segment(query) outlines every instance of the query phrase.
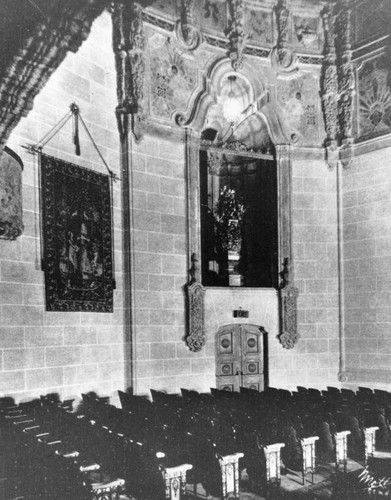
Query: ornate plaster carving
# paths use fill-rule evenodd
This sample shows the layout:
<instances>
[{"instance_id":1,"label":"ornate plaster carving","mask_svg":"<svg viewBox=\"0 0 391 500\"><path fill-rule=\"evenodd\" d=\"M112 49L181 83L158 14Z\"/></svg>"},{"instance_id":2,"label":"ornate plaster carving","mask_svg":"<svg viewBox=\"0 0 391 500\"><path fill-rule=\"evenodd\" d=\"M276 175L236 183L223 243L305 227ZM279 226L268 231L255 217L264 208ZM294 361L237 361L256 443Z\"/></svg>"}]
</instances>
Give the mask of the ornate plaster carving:
<instances>
[{"instance_id":1,"label":"ornate plaster carving","mask_svg":"<svg viewBox=\"0 0 391 500\"><path fill-rule=\"evenodd\" d=\"M47 3L47 16L35 25L34 29L29 32L16 53L2 73L0 80L0 146L5 144L12 130L22 117L27 115L32 108L35 97L44 86L49 78L64 59L68 51L76 52L89 34L92 22L104 9L106 2L102 0L92 0L88 2L57 2Z\"/></svg>"},{"instance_id":2,"label":"ornate plaster carving","mask_svg":"<svg viewBox=\"0 0 391 500\"><path fill-rule=\"evenodd\" d=\"M142 7L133 1L125 2L121 1L114 3L112 14L113 30L113 46L115 57L117 80L117 93L118 105L116 110L117 114L120 133L123 133L122 128L123 121L121 115L128 114L132 114L132 129L137 139L139 134L136 131L136 121L141 121L146 118L143 116L144 100L144 85L145 63L144 55L145 43L145 38L142 14Z\"/></svg>"},{"instance_id":3,"label":"ornate plaster carving","mask_svg":"<svg viewBox=\"0 0 391 500\"><path fill-rule=\"evenodd\" d=\"M341 8L338 13L337 22L337 35L339 54L338 60L339 100L339 113L340 135L342 140L351 141L353 136L352 130L353 126L353 104L355 84L352 60L351 39L352 24L351 21L351 10L348 0L342 0L341 4Z\"/></svg>"},{"instance_id":4,"label":"ornate plaster carving","mask_svg":"<svg viewBox=\"0 0 391 500\"><path fill-rule=\"evenodd\" d=\"M317 28L317 24L318 20L315 18L298 16L294 16L294 29L296 37L298 41L303 47L307 48L312 46L318 41Z\"/></svg>"},{"instance_id":5,"label":"ornate plaster carving","mask_svg":"<svg viewBox=\"0 0 391 500\"><path fill-rule=\"evenodd\" d=\"M290 12L286 5L286 0L278 0L277 6L275 7L275 11L277 24L278 38L276 47L272 50L272 62L274 66L283 71L292 71L295 67L296 57L294 52L288 45L288 40L289 24Z\"/></svg>"},{"instance_id":6,"label":"ornate plaster carving","mask_svg":"<svg viewBox=\"0 0 391 500\"><path fill-rule=\"evenodd\" d=\"M198 73L199 61L192 54L184 50L175 37L167 37L160 33L153 33L148 39L148 72L149 77L147 81L149 98L148 103L148 114L151 119L161 123L164 121L168 124L172 124L173 115L176 115L176 123L179 125L186 120L185 116L192 98L197 89L197 84L199 80Z\"/></svg>"},{"instance_id":7,"label":"ornate plaster carving","mask_svg":"<svg viewBox=\"0 0 391 500\"><path fill-rule=\"evenodd\" d=\"M226 36L228 37L230 46L229 47L228 55L231 61L232 68L237 71L243 68L243 53L246 37L244 26L244 0L229 0L230 19L228 27L226 31Z\"/></svg>"},{"instance_id":8,"label":"ornate plaster carving","mask_svg":"<svg viewBox=\"0 0 391 500\"><path fill-rule=\"evenodd\" d=\"M24 227L22 217L23 213L22 204L22 173L23 165L21 160L18 155L8 148L5 147L0 159L0 239L14 240L23 233Z\"/></svg>"},{"instance_id":9,"label":"ornate plaster carving","mask_svg":"<svg viewBox=\"0 0 391 500\"><path fill-rule=\"evenodd\" d=\"M329 168L335 168L336 164L336 159L335 150L338 154L337 141L339 133L338 108L338 78L336 65L335 32L334 30L335 20L332 12L330 6L326 6L322 13L325 42L323 63L321 77L321 96L326 135L326 157Z\"/></svg>"},{"instance_id":10,"label":"ornate plaster carving","mask_svg":"<svg viewBox=\"0 0 391 500\"><path fill-rule=\"evenodd\" d=\"M339 372L338 375L338 381L344 383L348 381L348 377L346 373L347 372Z\"/></svg>"},{"instance_id":11,"label":"ornate plaster carving","mask_svg":"<svg viewBox=\"0 0 391 500\"><path fill-rule=\"evenodd\" d=\"M190 276L190 280L187 286L188 310L188 334L186 341L190 351L197 352L201 350L206 341L204 331L204 305L205 289L200 281L200 274L201 274L198 257L193 253L191 258L192 260L192 265L189 271Z\"/></svg>"},{"instance_id":12,"label":"ornate plaster carving","mask_svg":"<svg viewBox=\"0 0 391 500\"><path fill-rule=\"evenodd\" d=\"M179 41L189 50L195 50L199 46L202 41L202 33L198 28L194 26L193 17L194 0L181 0L181 18L177 21L176 28L176 34Z\"/></svg>"},{"instance_id":13,"label":"ornate plaster carving","mask_svg":"<svg viewBox=\"0 0 391 500\"><path fill-rule=\"evenodd\" d=\"M282 280L280 287L280 302L282 322L281 327L281 332L279 336L280 341L283 347L287 349L292 349L300 338L300 336L297 330L297 298L299 293L298 289L290 283L289 270L289 258L284 258L283 267L281 274Z\"/></svg>"},{"instance_id":14,"label":"ornate plaster carving","mask_svg":"<svg viewBox=\"0 0 391 500\"><path fill-rule=\"evenodd\" d=\"M361 140L372 138L391 131L391 85L390 81L391 73L389 60L389 56L385 54L381 54L366 61L357 70L359 102L358 103L358 138Z\"/></svg>"}]
</instances>

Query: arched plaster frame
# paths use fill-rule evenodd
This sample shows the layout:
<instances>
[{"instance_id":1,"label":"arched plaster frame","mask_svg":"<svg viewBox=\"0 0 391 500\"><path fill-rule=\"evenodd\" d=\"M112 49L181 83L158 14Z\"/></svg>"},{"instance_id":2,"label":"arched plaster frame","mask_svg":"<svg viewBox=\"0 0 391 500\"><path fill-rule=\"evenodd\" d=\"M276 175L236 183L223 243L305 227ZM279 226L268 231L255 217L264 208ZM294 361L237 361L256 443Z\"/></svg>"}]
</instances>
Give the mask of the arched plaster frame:
<instances>
[{"instance_id":1,"label":"arched plaster frame","mask_svg":"<svg viewBox=\"0 0 391 500\"><path fill-rule=\"evenodd\" d=\"M298 341L296 307L298 291L294 286L294 270L292 254L291 189L291 145L290 141L285 133L282 121L268 97L268 92L249 64L245 63L238 76L246 80L251 88L253 99L252 104L252 113L259 117L267 128L271 140L274 145L278 184L278 220L279 260L281 268L281 285L279 289L280 307L280 340L284 348L292 348ZM196 282L201 284L201 242L199 152L201 144L201 134L209 107L217 103L217 89L221 88L221 81L233 72L228 58L216 62L206 74L204 89L193 101L193 111L187 121L183 116L180 122L186 129L186 149L188 236L188 268L192 270L190 284ZM199 332L201 325L196 321Z\"/></svg>"}]
</instances>

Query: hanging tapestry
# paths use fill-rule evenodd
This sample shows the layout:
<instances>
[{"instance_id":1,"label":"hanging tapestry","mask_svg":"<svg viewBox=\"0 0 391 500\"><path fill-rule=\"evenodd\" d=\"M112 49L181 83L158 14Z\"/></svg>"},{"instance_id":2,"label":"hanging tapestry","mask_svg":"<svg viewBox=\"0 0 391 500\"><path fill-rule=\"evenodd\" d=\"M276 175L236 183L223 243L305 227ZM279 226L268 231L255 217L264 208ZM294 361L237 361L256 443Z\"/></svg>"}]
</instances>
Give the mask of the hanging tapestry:
<instances>
[{"instance_id":1,"label":"hanging tapestry","mask_svg":"<svg viewBox=\"0 0 391 500\"><path fill-rule=\"evenodd\" d=\"M46 297L46 310L51 311L76 311L113 312L112 242L110 185L109 177L82 167L42 154L41 159L42 191L42 225L44 248L44 262Z\"/></svg>"}]
</instances>

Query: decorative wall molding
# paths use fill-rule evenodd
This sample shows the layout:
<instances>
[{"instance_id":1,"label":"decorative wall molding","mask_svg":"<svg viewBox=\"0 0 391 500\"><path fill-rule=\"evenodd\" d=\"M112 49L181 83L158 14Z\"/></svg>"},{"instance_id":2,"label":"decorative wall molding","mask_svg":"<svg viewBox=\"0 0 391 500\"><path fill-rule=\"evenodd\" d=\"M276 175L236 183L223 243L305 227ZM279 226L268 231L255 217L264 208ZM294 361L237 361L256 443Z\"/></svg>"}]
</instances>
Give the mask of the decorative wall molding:
<instances>
[{"instance_id":1,"label":"decorative wall molding","mask_svg":"<svg viewBox=\"0 0 391 500\"><path fill-rule=\"evenodd\" d=\"M337 63L338 69L339 91L339 110L338 108L340 131L340 140L353 141L353 102L355 90L355 83L352 59L351 41L352 23L352 10L349 4L349 0L341 0L340 7L337 17L337 31L336 36L338 52L338 58Z\"/></svg>"},{"instance_id":2,"label":"decorative wall molding","mask_svg":"<svg viewBox=\"0 0 391 500\"><path fill-rule=\"evenodd\" d=\"M243 66L243 54L246 38L244 23L244 0L229 0L228 2L230 13L229 24L226 31L226 35L229 41L229 45L228 56L231 61L232 68L236 71L240 70Z\"/></svg>"},{"instance_id":3,"label":"decorative wall molding","mask_svg":"<svg viewBox=\"0 0 391 500\"><path fill-rule=\"evenodd\" d=\"M292 349L298 341L300 337L297 328L297 300L299 293L299 289L290 283L289 259L285 257L283 264L283 268L281 273L282 281L280 287L280 298L281 328L279 338L283 347L287 349Z\"/></svg>"},{"instance_id":4,"label":"decorative wall molding","mask_svg":"<svg viewBox=\"0 0 391 500\"><path fill-rule=\"evenodd\" d=\"M89 34L92 23L97 16L101 14L106 4L106 0L92 0L88 2L73 1L67 2L55 2L47 3L45 12L47 15L36 24L32 30L27 32L25 38L9 63L3 70L0 77L0 146L5 144L12 130L22 117L27 115L32 108L35 97L64 59L68 51L76 52Z\"/></svg>"},{"instance_id":5,"label":"decorative wall molding","mask_svg":"<svg viewBox=\"0 0 391 500\"><path fill-rule=\"evenodd\" d=\"M294 285L294 273L292 245L291 197L291 147L288 145L276 145L276 152L278 183L279 217L279 257L282 262L281 281L279 288L279 312L280 318L279 339L283 347L287 349L293 348L299 339L300 336L297 329L297 299L299 291Z\"/></svg>"},{"instance_id":6,"label":"decorative wall molding","mask_svg":"<svg viewBox=\"0 0 391 500\"><path fill-rule=\"evenodd\" d=\"M195 352L199 352L205 344L206 340L204 330L204 305L205 289L201 283L200 269L199 260L194 252L192 255L192 265L189 271L190 277L190 281L186 288L188 301L188 333L186 341L190 351Z\"/></svg>"},{"instance_id":7,"label":"decorative wall molding","mask_svg":"<svg viewBox=\"0 0 391 500\"><path fill-rule=\"evenodd\" d=\"M197 49L202 41L202 33L198 28L194 26L193 15L194 4L194 0L181 0L181 16L176 25L176 34L179 41L184 45L186 49L191 50Z\"/></svg>"},{"instance_id":8,"label":"decorative wall molding","mask_svg":"<svg viewBox=\"0 0 391 500\"><path fill-rule=\"evenodd\" d=\"M142 17L144 22L170 32L175 30L176 24L174 23L160 18L144 11L143 10Z\"/></svg>"},{"instance_id":9,"label":"decorative wall molding","mask_svg":"<svg viewBox=\"0 0 391 500\"><path fill-rule=\"evenodd\" d=\"M128 114L132 115L131 129L137 140L141 134L137 126L137 122L142 121L144 108L145 46L145 36L143 24L142 7L137 3L133 1L123 1L115 2L112 11L113 35L113 46L115 57L117 80L117 94L118 104L116 110L119 128L121 135L123 135L121 115Z\"/></svg>"},{"instance_id":10,"label":"decorative wall molding","mask_svg":"<svg viewBox=\"0 0 391 500\"><path fill-rule=\"evenodd\" d=\"M275 67L283 71L291 71L295 69L296 57L294 52L288 45L289 22L290 16L290 12L287 7L286 0L278 0L277 6L275 8L278 35L277 44L271 53L272 63Z\"/></svg>"},{"instance_id":11,"label":"decorative wall molding","mask_svg":"<svg viewBox=\"0 0 391 500\"><path fill-rule=\"evenodd\" d=\"M144 22L169 32L176 30L178 23L174 23L167 20L163 19L152 13L143 11L142 16ZM208 33L200 33L204 44L229 52L230 48L230 41L217 35L215 35ZM272 48L254 46L249 44L244 44L242 51L242 55L248 55L265 59L267 59L271 56ZM314 65L318 65L322 64L323 58L322 54L317 55L297 54L297 62L303 64Z\"/></svg>"},{"instance_id":12,"label":"decorative wall molding","mask_svg":"<svg viewBox=\"0 0 391 500\"><path fill-rule=\"evenodd\" d=\"M336 63L335 36L334 26L335 22L334 16L329 5L322 10L322 16L325 41L324 56L321 75L321 96L326 136L326 157L329 168L335 168L336 164L337 139L339 134L338 107L338 79Z\"/></svg>"},{"instance_id":13,"label":"decorative wall molding","mask_svg":"<svg viewBox=\"0 0 391 500\"><path fill-rule=\"evenodd\" d=\"M365 44L364 46L353 49L352 54L352 60L355 61L363 57L366 57L375 53L379 51L383 51L389 41L389 34L369 44Z\"/></svg>"}]
</instances>

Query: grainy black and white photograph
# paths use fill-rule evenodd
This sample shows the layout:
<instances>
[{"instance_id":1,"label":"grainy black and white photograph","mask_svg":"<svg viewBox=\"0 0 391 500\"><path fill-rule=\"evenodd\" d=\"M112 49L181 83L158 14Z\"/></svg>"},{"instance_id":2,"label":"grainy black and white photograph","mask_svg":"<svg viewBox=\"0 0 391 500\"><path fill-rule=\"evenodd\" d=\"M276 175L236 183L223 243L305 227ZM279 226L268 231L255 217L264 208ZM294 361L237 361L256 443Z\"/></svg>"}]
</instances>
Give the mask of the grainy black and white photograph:
<instances>
[{"instance_id":1,"label":"grainy black and white photograph","mask_svg":"<svg viewBox=\"0 0 391 500\"><path fill-rule=\"evenodd\" d=\"M0 0L0 500L358 500L391 497L391 0Z\"/></svg>"}]
</instances>

